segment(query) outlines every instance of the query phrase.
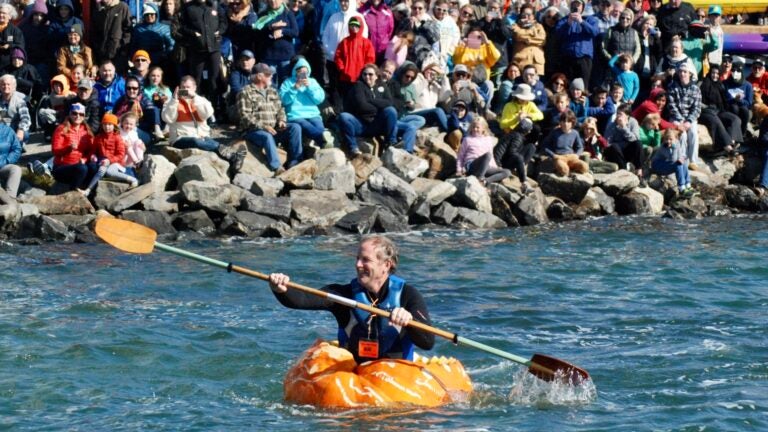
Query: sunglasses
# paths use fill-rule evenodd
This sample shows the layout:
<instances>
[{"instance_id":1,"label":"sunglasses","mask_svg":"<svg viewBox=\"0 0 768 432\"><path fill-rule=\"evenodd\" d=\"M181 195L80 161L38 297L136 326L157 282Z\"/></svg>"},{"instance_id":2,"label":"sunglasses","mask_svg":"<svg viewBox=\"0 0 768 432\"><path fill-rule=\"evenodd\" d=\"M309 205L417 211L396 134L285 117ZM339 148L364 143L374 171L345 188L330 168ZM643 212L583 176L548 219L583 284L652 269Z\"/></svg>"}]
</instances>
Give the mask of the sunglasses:
<instances>
[{"instance_id":1,"label":"sunglasses","mask_svg":"<svg viewBox=\"0 0 768 432\"><path fill-rule=\"evenodd\" d=\"M411 74L407 74L403 76L406 79L413 80L415 77L415 75Z\"/></svg>"},{"instance_id":2,"label":"sunglasses","mask_svg":"<svg viewBox=\"0 0 768 432\"><path fill-rule=\"evenodd\" d=\"M462 12L462 14L460 15L468 17L473 15L473 12Z\"/></svg>"},{"instance_id":3,"label":"sunglasses","mask_svg":"<svg viewBox=\"0 0 768 432\"><path fill-rule=\"evenodd\" d=\"M126 87L126 90L139 90L139 87L129 86L130 87Z\"/></svg>"},{"instance_id":4,"label":"sunglasses","mask_svg":"<svg viewBox=\"0 0 768 432\"><path fill-rule=\"evenodd\" d=\"M83 113L78 112L74 112L70 114L73 116L78 117L85 117L85 114Z\"/></svg>"},{"instance_id":5,"label":"sunglasses","mask_svg":"<svg viewBox=\"0 0 768 432\"><path fill-rule=\"evenodd\" d=\"M137 58L137 59L133 61L136 62L140 62L142 63L147 62L150 60L143 58Z\"/></svg>"},{"instance_id":6,"label":"sunglasses","mask_svg":"<svg viewBox=\"0 0 768 432\"><path fill-rule=\"evenodd\" d=\"M434 11L437 12L445 13L448 12L448 9L444 8L434 8Z\"/></svg>"},{"instance_id":7,"label":"sunglasses","mask_svg":"<svg viewBox=\"0 0 768 432\"><path fill-rule=\"evenodd\" d=\"M565 84L566 83L558 81L553 84L555 86L563 86L564 88Z\"/></svg>"},{"instance_id":8,"label":"sunglasses","mask_svg":"<svg viewBox=\"0 0 768 432\"><path fill-rule=\"evenodd\" d=\"M373 73L363 73L362 76L374 76L377 74Z\"/></svg>"},{"instance_id":9,"label":"sunglasses","mask_svg":"<svg viewBox=\"0 0 768 432\"><path fill-rule=\"evenodd\" d=\"M424 10L424 7L420 6L414 6L410 9L415 10Z\"/></svg>"}]
</instances>

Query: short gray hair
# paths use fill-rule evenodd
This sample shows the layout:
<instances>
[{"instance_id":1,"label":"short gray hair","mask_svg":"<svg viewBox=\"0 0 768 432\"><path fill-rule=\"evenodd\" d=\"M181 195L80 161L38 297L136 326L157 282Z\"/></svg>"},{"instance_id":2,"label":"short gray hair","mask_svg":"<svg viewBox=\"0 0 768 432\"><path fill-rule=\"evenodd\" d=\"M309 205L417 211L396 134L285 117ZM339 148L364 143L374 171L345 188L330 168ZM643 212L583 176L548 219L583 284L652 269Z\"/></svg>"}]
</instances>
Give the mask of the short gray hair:
<instances>
[{"instance_id":1,"label":"short gray hair","mask_svg":"<svg viewBox=\"0 0 768 432\"><path fill-rule=\"evenodd\" d=\"M367 243L373 244L378 258L383 261L388 260L392 263L391 267L389 271L392 275L396 270L399 260L399 252L397 246L387 237L379 235L368 235L363 237L360 242L360 246Z\"/></svg>"},{"instance_id":2,"label":"short gray hair","mask_svg":"<svg viewBox=\"0 0 768 432\"><path fill-rule=\"evenodd\" d=\"M7 3L3 3L1 4L0 5L0 10L1 12L4 8L5 9L9 16L11 20L15 20L18 16L18 11L11 4Z\"/></svg>"},{"instance_id":3,"label":"short gray hair","mask_svg":"<svg viewBox=\"0 0 768 432\"><path fill-rule=\"evenodd\" d=\"M17 84L17 80L16 80L15 76L14 76L10 74L5 74L1 76L0 77L0 82L4 82L6 81L11 83L15 90Z\"/></svg>"}]
</instances>

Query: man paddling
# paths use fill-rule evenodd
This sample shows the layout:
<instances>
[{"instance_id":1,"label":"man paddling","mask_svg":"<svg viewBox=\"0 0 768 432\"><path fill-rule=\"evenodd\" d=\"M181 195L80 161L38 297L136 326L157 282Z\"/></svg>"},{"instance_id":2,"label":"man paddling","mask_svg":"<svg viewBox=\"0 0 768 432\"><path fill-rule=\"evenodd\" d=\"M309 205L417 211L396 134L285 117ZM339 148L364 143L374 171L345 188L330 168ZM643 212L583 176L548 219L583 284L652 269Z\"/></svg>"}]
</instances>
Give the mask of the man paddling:
<instances>
[{"instance_id":1,"label":"man paddling","mask_svg":"<svg viewBox=\"0 0 768 432\"><path fill-rule=\"evenodd\" d=\"M297 290L288 290L289 276L276 272L269 276L270 286L279 302L288 308L311 310L329 310L337 319L339 343L353 354L358 363L381 358L398 358L413 360L414 346L430 351L434 344L434 335L407 326L412 319L431 326L427 307L419 291L394 274L398 261L397 247L388 238L381 236L367 236L360 243L355 264L357 277L345 285L334 284L326 286L322 290L360 303L391 311L390 319L372 315L360 309L353 309L323 298Z\"/></svg>"}]
</instances>

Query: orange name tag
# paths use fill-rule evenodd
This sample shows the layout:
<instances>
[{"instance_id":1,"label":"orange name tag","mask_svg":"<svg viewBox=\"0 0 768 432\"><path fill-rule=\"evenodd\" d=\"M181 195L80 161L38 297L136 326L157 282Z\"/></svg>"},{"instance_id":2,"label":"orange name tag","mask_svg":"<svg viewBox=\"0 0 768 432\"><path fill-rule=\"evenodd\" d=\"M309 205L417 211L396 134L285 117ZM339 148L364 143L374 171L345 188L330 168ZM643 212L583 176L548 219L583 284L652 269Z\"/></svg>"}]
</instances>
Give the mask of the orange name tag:
<instances>
[{"instance_id":1,"label":"orange name tag","mask_svg":"<svg viewBox=\"0 0 768 432\"><path fill-rule=\"evenodd\" d=\"M358 345L358 353L359 357L368 358L378 358L379 354L379 345L377 340L360 339Z\"/></svg>"}]
</instances>

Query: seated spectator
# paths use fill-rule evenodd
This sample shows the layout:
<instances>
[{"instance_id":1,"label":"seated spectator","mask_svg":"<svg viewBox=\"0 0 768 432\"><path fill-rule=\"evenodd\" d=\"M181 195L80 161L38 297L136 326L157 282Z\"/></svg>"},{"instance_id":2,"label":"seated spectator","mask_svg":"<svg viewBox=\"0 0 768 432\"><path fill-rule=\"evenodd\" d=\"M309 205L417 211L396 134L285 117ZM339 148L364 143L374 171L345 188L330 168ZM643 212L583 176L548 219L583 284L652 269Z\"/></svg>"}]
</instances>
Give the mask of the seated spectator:
<instances>
[{"instance_id":1,"label":"seated spectator","mask_svg":"<svg viewBox=\"0 0 768 432\"><path fill-rule=\"evenodd\" d=\"M128 75L135 77L139 80L139 84L143 87L145 82L148 75L150 66L152 62L151 58L146 50L141 49L136 51L133 55L131 59L133 66L129 71Z\"/></svg>"},{"instance_id":2,"label":"seated spectator","mask_svg":"<svg viewBox=\"0 0 768 432\"><path fill-rule=\"evenodd\" d=\"M37 115L37 124L43 131L45 141L50 141L57 126L66 119L69 113L68 108L69 106L68 101L76 97L76 94L70 91L68 80L62 75L58 75L51 79L50 86L50 93L43 98L39 105ZM26 109L26 102L24 106Z\"/></svg>"},{"instance_id":3,"label":"seated spectator","mask_svg":"<svg viewBox=\"0 0 768 432\"><path fill-rule=\"evenodd\" d=\"M138 181L135 176L135 172L128 173L125 166L126 152L126 147L118 128L118 118L114 114L106 113L101 120L99 133L94 137L94 152L99 161L100 168L105 167L104 173L106 178L111 178L128 183L133 187L138 186Z\"/></svg>"},{"instance_id":4,"label":"seated spectator","mask_svg":"<svg viewBox=\"0 0 768 432\"><path fill-rule=\"evenodd\" d=\"M593 160L601 161L604 159L603 155L605 150L609 145L606 139L599 133L597 120L593 117L587 117L581 127L581 135L584 142L584 151L590 155L590 167L592 167Z\"/></svg>"},{"instance_id":5,"label":"seated spectator","mask_svg":"<svg viewBox=\"0 0 768 432\"><path fill-rule=\"evenodd\" d=\"M758 186L755 189L756 194L760 197L764 196L768 187L768 117L762 120L759 128L759 132L757 140L763 160L763 165Z\"/></svg>"},{"instance_id":6,"label":"seated spectator","mask_svg":"<svg viewBox=\"0 0 768 432\"><path fill-rule=\"evenodd\" d=\"M394 35L388 44L384 56L384 58L393 62L398 68L405 63L410 48L413 44L415 36L413 32L409 30L401 30L398 34Z\"/></svg>"},{"instance_id":7,"label":"seated spectator","mask_svg":"<svg viewBox=\"0 0 768 432\"><path fill-rule=\"evenodd\" d=\"M588 115L590 106L585 87L584 80L581 78L576 78L571 83L569 90L570 101L569 108L577 117L577 126L581 124L585 120Z\"/></svg>"},{"instance_id":8,"label":"seated spectator","mask_svg":"<svg viewBox=\"0 0 768 432\"><path fill-rule=\"evenodd\" d=\"M663 88L658 87L651 90L648 99L644 101L632 112L632 116L638 121L642 121L650 114L658 114L660 119L659 127L663 130L675 128L674 124L666 120L662 117L667 101L667 93Z\"/></svg>"},{"instance_id":9,"label":"seated spectator","mask_svg":"<svg viewBox=\"0 0 768 432\"><path fill-rule=\"evenodd\" d=\"M82 29L84 28L83 21L79 18L75 16L75 11L71 0L60 0L48 4L56 4L55 9L49 12L50 22L51 38L49 42L50 46L55 47L67 46L68 34L72 32L74 27L79 26L81 39L83 34Z\"/></svg>"},{"instance_id":10,"label":"seated spectator","mask_svg":"<svg viewBox=\"0 0 768 432\"><path fill-rule=\"evenodd\" d=\"M688 168L688 161L686 153L686 145L680 138L678 130L673 129L669 129L663 132L662 140L662 144L658 150L654 153L651 164L652 172L663 176L675 173L678 185L680 195L685 198L693 196L695 192L691 186L691 180Z\"/></svg>"},{"instance_id":11,"label":"seated spectator","mask_svg":"<svg viewBox=\"0 0 768 432\"><path fill-rule=\"evenodd\" d=\"M395 74L393 78L387 83L394 106L397 110L398 114L398 134L402 134L404 149L412 154L415 145L416 135L416 131L424 126L426 122L424 117L409 114L415 107L415 89L413 83L419 71L415 64L411 62L406 62Z\"/></svg>"},{"instance_id":12,"label":"seated spectator","mask_svg":"<svg viewBox=\"0 0 768 432\"><path fill-rule=\"evenodd\" d=\"M480 91L480 86L471 79L471 75L468 66L461 64L456 64L452 75L453 81L451 85L452 95L451 104L460 99L465 102L465 106L473 113L481 113L485 111L486 107L486 101Z\"/></svg>"},{"instance_id":13,"label":"seated spectator","mask_svg":"<svg viewBox=\"0 0 768 432\"><path fill-rule=\"evenodd\" d=\"M548 108L549 100L547 92L543 82L541 82L534 66L530 65L523 67L522 76L518 78L517 83L524 83L529 86L534 96L534 100L533 101L541 112L544 112Z\"/></svg>"},{"instance_id":14,"label":"seated spectator","mask_svg":"<svg viewBox=\"0 0 768 432\"><path fill-rule=\"evenodd\" d=\"M631 115L631 106L628 104L622 104L617 107L616 119L608 125L604 135L609 145L604 151L604 160L610 162L616 163L620 169L625 169L636 174L643 180L644 153L642 145L640 141L640 128L638 122Z\"/></svg>"},{"instance_id":15,"label":"seated spectator","mask_svg":"<svg viewBox=\"0 0 768 432\"><path fill-rule=\"evenodd\" d=\"M559 126L561 117L565 112L569 110L570 99L567 93L557 93L554 97L554 101L553 106L544 113L544 119L541 123L542 131L542 136L546 137L551 132Z\"/></svg>"},{"instance_id":16,"label":"seated spectator","mask_svg":"<svg viewBox=\"0 0 768 432\"><path fill-rule=\"evenodd\" d=\"M549 82L549 87L546 88L548 94L549 100L549 106L554 105L554 96L559 93L567 93L568 87L568 81L566 75L558 72L552 75Z\"/></svg>"},{"instance_id":17,"label":"seated spectator","mask_svg":"<svg viewBox=\"0 0 768 432\"><path fill-rule=\"evenodd\" d=\"M11 64L2 70L0 73L13 75L16 79L17 85L17 91L24 94L30 102L35 101L39 101L42 93L42 80L35 67L26 63L26 52L21 48L14 48L11 53Z\"/></svg>"},{"instance_id":18,"label":"seated spectator","mask_svg":"<svg viewBox=\"0 0 768 432\"><path fill-rule=\"evenodd\" d=\"M291 77L285 80L280 88L280 96L289 124L297 124L301 129L302 137L313 141L317 145L323 148L332 143L329 132L325 129L319 106L325 99L325 92L317 81L311 77L312 70L309 63L301 56L293 67Z\"/></svg>"},{"instance_id":19,"label":"seated spectator","mask_svg":"<svg viewBox=\"0 0 768 432\"><path fill-rule=\"evenodd\" d=\"M533 128L533 122L527 118L521 120L515 128L502 136L498 143L494 148L494 159L497 165L503 168L516 171L521 185L521 192L526 193L531 189L527 182L526 170L526 166L533 157L536 151L536 145L527 138L527 134L531 132Z\"/></svg>"},{"instance_id":20,"label":"seated spectator","mask_svg":"<svg viewBox=\"0 0 768 432\"><path fill-rule=\"evenodd\" d=\"M84 78L77 84L75 97L67 100L67 106L66 110L69 111L69 106L75 103L79 103L85 106L85 123L93 130L98 131L101 125L102 111L98 99L98 95L93 89L93 82L88 78Z\"/></svg>"},{"instance_id":21,"label":"seated spectator","mask_svg":"<svg viewBox=\"0 0 768 432\"><path fill-rule=\"evenodd\" d=\"M491 135L486 120L482 117L477 117L472 122L470 126L469 134L463 138L456 160L456 173L460 176L471 175L477 177L483 185L484 184L499 182L511 175L511 172L507 169L498 167L493 156L493 151L496 140Z\"/></svg>"},{"instance_id":22,"label":"seated spectator","mask_svg":"<svg viewBox=\"0 0 768 432\"><path fill-rule=\"evenodd\" d=\"M125 93L125 80L120 76L116 74L115 64L108 60L99 65L99 75L98 79L94 85L95 90L98 92L99 101L104 112L113 112L115 104Z\"/></svg>"},{"instance_id":23,"label":"seated spectator","mask_svg":"<svg viewBox=\"0 0 768 432\"><path fill-rule=\"evenodd\" d=\"M97 172L99 166L92 158L93 154L93 134L89 127L84 123L85 113L85 107L80 104L73 104L70 108L70 113L62 123L54 130L52 144L52 152L54 157L52 173L55 181L68 185L70 190L78 190L87 196L85 189Z\"/></svg>"},{"instance_id":24,"label":"seated spectator","mask_svg":"<svg viewBox=\"0 0 768 432\"><path fill-rule=\"evenodd\" d=\"M272 86L271 82L273 73L269 65L260 62L254 66L253 82L244 88L238 96L237 100L240 129L249 143L260 149L264 150L267 160L269 169L278 175L285 171L278 156L277 145L279 143L285 146L288 153L287 167L291 168L302 160L303 156L301 128L296 124L289 124L278 93Z\"/></svg>"},{"instance_id":25,"label":"seated spectator","mask_svg":"<svg viewBox=\"0 0 768 432\"><path fill-rule=\"evenodd\" d=\"M492 105L493 112L500 116L504 106L508 101L512 92L517 83L517 79L521 76L520 68L514 63L510 63L504 73L499 87L495 93Z\"/></svg>"},{"instance_id":26,"label":"seated spectator","mask_svg":"<svg viewBox=\"0 0 768 432\"><path fill-rule=\"evenodd\" d=\"M448 116L448 132L443 140L455 151L458 152L462 140L468 133L470 124L474 119L475 115L467 108L467 104L463 100L459 99L454 102L449 118Z\"/></svg>"},{"instance_id":27,"label":"seated spectator","mask_svg":"<svg viewBox=\"0 0 768 432\"><path fill-rule=\"evenodd\" d=\"M22 174L22 169L17 164L20 158L22 151L22 145L15 133L16 132L4 123L0 123L0 181L2 181L2 187L0 187L0 204L9 204L14 203L17 196Z\"/></svg>"},{"instance_id":28,"label":"seated spectator","mask_svg":"<svg viewBox=\"0 0 768 432\"><path fill-rule=\"evenodd\" d=\"M693 71L696 70L693 62L683 51L683 47L681 39L678 36L673 37L666 54L659 62L656 70L656 74L665 73L667 78L667 82L671 82L673 79L677 70L682 64L686 64L689 70ZM692 75L691 80L696 81L698 76Z\"/></svg>"},{"instance_id":29,"label":"seated spectator","mask_svg":"<svg viewBox=\"0 0 768 432\"><path fill-rule=\"evenodd\" d=\"M384 135L387 145L396 146L398 129L397 122L397 112L388 88L377 79L379 69L371 63L363 67L360 78L352 87L345 98L344 103L345 112L341 113L339 119L340 127L349 149L349 153L353 158L361 153L357 144L357 136L375 137Z\"/></svg>"},{"instance_id":30,"label":"seated spectator","mask_svg":"<svg viewBox=\"0 0 768 432\"><path fill-rule=\"evenodd\" d=\"M656 148L660 147L661 141L662 131L660 126L661 118L659 114L653 113L647 115L641 124L639 134L641 145L642 143L645 154L648 155Z\"/></svg>"},{"instance_id":31,"label":"seated spectator","mask_svg":"<svg viewBox=\"0 0 768 432\"><path fill-rule=\"evenodd\" d=\"M231 124L239 124L239 120L236 101L239 94L246 86L250 84L254 65L256 64L255 57L252 51L248 50L242 50L232 71L229 76L229 89L227 115L228 119Z\"/></svg>"},{"instance_id":32,"label":"seated spectator","mask_svg":"<svg viewBox=\"0 0 768 432\"><path fill-rule=\"evenodd\" d=\"M160 112L154 105L152 100L144 97L139 79L134 76L129 76L125 81L125 86L126 94L116 101L114 108L114 115L121 116L127 112L134 112L139 118L139 124L138 133L145 145L150 146L152 139L150 133L158 140L164 139L164 135L160 126Z\"/></svg>"},{"instance_id":33,"label":"seated spectator","mask_svg":"<svg viewBox=\"0 0 768 432\"><path fill-rule=\"evenodd\" d=\"M22 148L29 138L29 131L31 124L31 118L27 104L24 95L16 90L16 80L14 76L7 74L0 76L0 121L11 128L15 132L17 139L21 142Z\"/></svg>"},{"instance_id":34,"label":"seated spectator","mask_svg":"<svg viewBox=\"0 0 768 432\"><path fill-rule=\"evenodd\" d=\"M95 73L91 48L86 45L83 40L83 29L81 24L74 24L67 34L67 42L59 48L56 55L57 73L68 76L72 75L72 69L77 65L82 65L86 76L95 76Z\"/></svg>"},{"instance_id":35,"label":"seated spectator","mask_svg":"<svg viewBox=\"0 0 768 432\"><path fill-rule=\"evenodd\" d=\"M525 119L532 120L532 124L530 133L536 137L532 140L535 142L540 134L540 127L535 124L544 118L544 114L540 111L534 102L535 96L528 84L522 83L517 86L515 90L511 95L511 99L505 106L499 121L499 126L503 132L508 133L517 128L520 122Z\"/></svg>"},{"instance_id":36,"label":"seated spectator","mask_svg":"<svg viewBox=\"0 0 768 432\"><path fill-rule=\"evenodd\" d=\"M132 32L131 43L134 50L143 50L147 52L147 57L152 59L156 65L166 65L175 45L175 41L171 36L170 26L159 21L158 7L156 3L146 2L143 7L142 14L142 22L134 27Z\"/></svg>"},{"instance_id":37,"label":"seated spectator","mask_svg":"<svg viewBox=\"0 0 768 432\"><path fill-rule=\"evenodd\" d=\"M679 67L674 80L670 86L668 92L670 119L681 133L680 139L686 146L686 152L688 163L688 169L697 170L699 141L698 140L698 119L701 113L701 91L693 80L693 71L687 64L683 63Z\"/></svg>"},{"instance_id":38,"label":"seated spectator","mask_svg":"<svg viewBox=\"0 0 768 432\"><path fill-rule=\"evenodd\" d=\"M753 89L755 110L758 114L757 118L761 119L765 112L768 108L765 108L766 103L768 103L768 74L765 73L766 69L763 61L759 59L752 62L750 75L745 79L752 85Z\"/></svg>"},{"instance_id":39,"label":"seated spectator","mask_svg":"<svg viewBox=\"0 0 768 432\"><path fill-rule=\"evenodd\" d=\"M174 92L172 96L164 105L162 111L162 118L168 126L170 131L169 144L176 148L194 148L214 152L230 163L230 175L233 176L241 170L247 152L242 146L235 150L222 145L211 138L211 132L207 121L214 113L212 103L197 92L197 84L192 76L187 75L182 78L179 86ZM125 124L122 124L125 133Z\"/></svg>"},{"instance_id":40,"label":"seated spectator","mask_svg":"<svg viewBox=\"0 0 768 432\"><path fill-rule=\"evenodd\" d=\"M752 117L752 109L755 104L754 95L754 87L743 77L743 63L734 61L730 76L724 81L727 92L728 107L729 111L739 116L742 124L742 135L744 136L747 132L747 127Z\"/></svg>"},{"instance_id":41,"label":"seated spectator","mask_svg":"<svg viewBox=\"0 0 768 432\"><path fill-rule=\"evenodd\" d=\"M579 134L574 128L577 122L575 114L569 110L563 113L560 117L559 128L554 129L544 140L542 145L545 153L554 160L554 173L559 176L567 176L572 172L581 174L585 174L589 171L588 164L579 158L583 151L583 141Z\"/></svg>"},{"instance_id":42,"label":"seated spectator","mask_svg":"<svg viewBox=\"0 0 768 432\"><path fill-rule=\"evenodd\" d=\"M163 71L161 67L157 66L152 66L149 70L143 89L144 97L151 100L156 108L161 112L164 103L172 97L171 89L163 83Z\"/></svg>"},{"instance_id":43,"label":"seated spectator","mask_svg":"<svg viewBox=\"0 0 768 432\"><path fill-rule=\"evenodd\" d=\"M715 151L732 152L743 143L742 128L740 117L729 111L725 86L720 80L720 70L718 65L711 65L709 73L701 82L700 86L702 99L701 104L702 108L699 121L706 126L713 141Z\"/></svg>"},{"instance_id":44,"label":"seated spectator","mask_svg":"<svg viewBox=\"0 0 768 432\"><path fill-rule=\"evenodd\" d=\"M587 111L588 116L594 118L596 121L598 131L602 133L604 132L608 124L613 118L616 112L616 106L608 95L609 90L606 86L602 85L596 88L595 88L592 95L590 107Z\"/></svg>"},{"instance_id":45,"label":"seated spectator","mask_svg":"<svg viewBox=\"0 0 768 432\"><path fill-rule=\"evenodd\" d=\"M703 66L703 59L707 57L708 53L718 50L719 46L719 40L710 32L710 28L704 24L701 20L694 20L688 24L688 31L682 41L684 54L685 53L693 63L695 69L692 75L698 77L702 74Z\"/></svg>"},{"instance_id":46,"label":"seated spectator","mask_svg":"<svg viewBox=\"0 0 768 432\"><path fill-rule=\"evenodd\" d=\"M616 56L609 61L609 65L612 69L616 81L621 85L624 90L622 99L620 102L632 105L638 97L640 86L639 76L632 70L633 64L632 57L628 54L623 54Z\"/></svg>"},{"instance_id":47,"label":"seated spectator","mask_svg":"<svg viewBox=\"0 0 768 432\"><path fill-rule=\"evenodd\" d=\"M375 54L372 43L361 34L361 18L354 17L349 20L349 36L345 37L338 45L335 52L334 61L339 74L339 85L342 96L344 96L350 87L354 86L361 71L366 64L372 64L375 60Z\"/></svg>"},{"instance_id":48,"label":"seated spectator","mask_svg":"<svg viewBox=\"0 0 768 432\"><path fill-rule=\"evenodd\" d=\"M139 118L134 112L127 112L119 118L120 124L120 136L124 143L126 148L125 156L123 165L126 169L126 174L136 177L136 171L142 164L146 150L146 146L143 141L139 138L137 125Z\"/></svg>"},{"instance_id":49,"label":"seated spectator","mask_svg":"<svg viewBox=\"0 0 768 432\"><path fill-rule=\"evenodd\" d=\"M422 67L422 71L416 77L413 83L415 97L413 110L410 114L424 117L427 126L435 126L439 128L440 132L447 132L448 128L448 119L446 113L441 106L447 103L451 97L451 91L450 82L438 63L432 63L425 63Z\"/></svg>"}]
</instances>

